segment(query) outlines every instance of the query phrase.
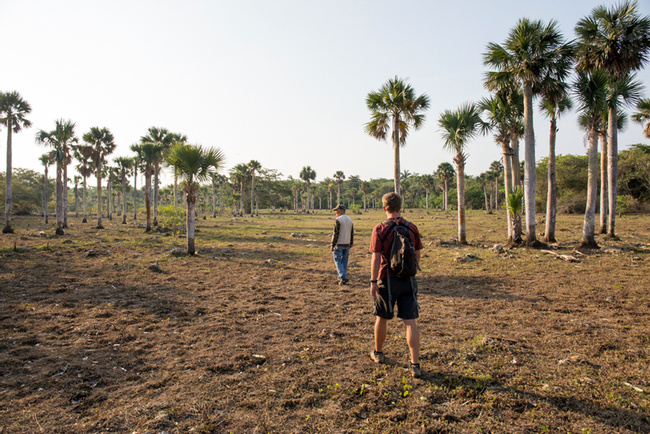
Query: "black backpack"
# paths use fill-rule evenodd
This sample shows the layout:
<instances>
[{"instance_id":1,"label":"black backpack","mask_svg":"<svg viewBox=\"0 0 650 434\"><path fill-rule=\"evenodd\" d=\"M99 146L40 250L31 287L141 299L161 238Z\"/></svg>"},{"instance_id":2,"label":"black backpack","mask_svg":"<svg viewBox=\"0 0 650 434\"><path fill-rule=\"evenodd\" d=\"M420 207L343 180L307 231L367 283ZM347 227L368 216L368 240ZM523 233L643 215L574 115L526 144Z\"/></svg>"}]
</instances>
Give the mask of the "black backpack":
<instances>
[{"instance_id":1,"label":"black backpack","mask_svg":"<svg viewBox=\"0 0 650 434\"><path fill-rule=\"evenodd\" d=\"M408 221L403 224L390 222L394 236L390 251L390 257L386 258L391 275L401 278L406 278L415 276L419 268L413 242L409 228Z\"/></svg>"}]
</instances>

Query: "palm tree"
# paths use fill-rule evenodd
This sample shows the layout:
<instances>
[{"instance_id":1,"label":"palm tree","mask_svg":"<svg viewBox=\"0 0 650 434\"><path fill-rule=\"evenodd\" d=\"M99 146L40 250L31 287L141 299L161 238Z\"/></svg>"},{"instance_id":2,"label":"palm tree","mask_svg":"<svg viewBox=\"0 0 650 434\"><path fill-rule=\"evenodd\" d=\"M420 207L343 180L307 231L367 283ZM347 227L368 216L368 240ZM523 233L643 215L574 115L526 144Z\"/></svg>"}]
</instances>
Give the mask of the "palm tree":
<instances>
[{"instance_id":1,"label":"palm tree","mask_svg":"<svg viewBox=\"0 0 650 434\"><path fill-rule=\"evenodd\" d=\"M568 95L568 85L563 81L555 79L550 79L542 83L541 87L542 99L540 102L540 111L550 119L549 152L547 175L548 184L547 189L547 206L544 241L548 243L556 242L555 235L557 208L556 164L556 147L557 121L562 114L572 108L572 102Z\"/></svg>"},{"instance_id":2,"label":"palm tree","mask_svg":"<svg viewBox=\"0 0 650 434\"><path fill-rule=\"evenodd\" d=\"M331 178L327 177L326 177L321 183L324 189L327 189L328 193L328 209L332 209L332 191L334 183L334 182Z\"/></svg>"},{"instance_id":3,"label":"palm tree","mask_svg":"<svg viewBox=\"0 0 650 434\"><path fill-rule=\"evenodd\" d=\"M133 175L134 179L133 194L133 211L134 215L133 217L134 221L137 220L137 181L138 169L142 164L142 152L141 145L137 143L130 145L131 152L132 150L136 155L132 159Z\"/></svg>"},{"instance_id":4,"label":"palm tree","mask_svg":"<svg viewBox=\"0 0 650 434\"><path fill-rule=\"evenodd\" d=\"M74 131L75 123L69 120L58 119L55 123L55 129L49 132L43 130L39 130L36 135L36 143L54 148L51 154L56 164L56 216L57 222L56 235L64 235L65 219L66 203L64 195L66 194L65 184L67 183L67 169L63 166L67 166L69 157L70 148L72 144L77 142Z\"/></svg>"},{"instance_id":5,"label":"palm tree","mask_svg":"<svg viewBox=\"0 0 650 434\"><path fill-rule=\"evenodd\" d=\"M488 186L491 181L489 172L482 172L477 178L477 180L483 189L484 197L485 209L487 213L491 214L492 210L490 206L490 202L488 192Z\"/></svg>"},{"instance_id":6,"label":"palm tree","mask_svg":"<svg viewBox=\"0 0 650 434\"><path fill-rule=\"evenodd\" d=\"M80 176L75 175L73 179L74 187L74 193L75 203L74 205L75 217L78 217L78 185L81 180Z\"/></svg>"},{"instance_id":7,"label":"palm tree","mask_svg":"<svg viewBox=\"0 0 650 434\"><path fill-rule=\"evenodd\" d=\"M409 131L412 127L416 130L422 126L425 118L422 112L429 108L429 97L425 94L416 97L415 90L402 79L396 77L387 81L378 91L369 92L366 99L366 104L371 113L371 121L365 125L365 132L379 140L386 140L388 131L392 129L391 135L393 144L394 160L394 186L396 194L401 194L400 183L400 156L399 147L405 145Z\"/></svg>"},{"instance_id":8,"label":"palm tree","mask_svg":"<svg viewBox=\"0 0 650 434\"><path fill-rule=\"evenodd\" d=\"M182 137L177 134L172 133L166 129L161 127L150 127L148 130L148 134L140 138L140 142L143 144L149 143L155 145L154 151L155 151L153 164L154 168L153 202L153 213L154 225L157 225L157 209L159 198L158 198L160 166L164 159L164 155L176 141L181 141Z\"/></svg>"},{"instance_id":9,"label":"palm tree","mask_svg":"<svg viewBox=\"0 0 650 434\"><path fill-rule=\"evenodd\" d=\"M88 145L92 147L92 152L91 157L95 171L97 183L97 229L104 229L102 222L102 170L106 161L106 157L114 152L116 146L113 134L106 128L92 127L89 131L83 135L83 139ZM110 213L110 209L107 211Z\"/></svg>"},{"instance_id":10,"label":"palm tree","mask_svg":"<svg viewBox=\"0 0 650 434\"><path fill-rule=\"evenodd\" d=\"M493 161L490 166L490 171L493 175L494 182L495 202L495 210L499 209L498 205L499 199L498 191L499 192L498 186L499 178L499 174L504 171L504 165L499 161Z\"/></svg>"},{"instance_id":11,"label":"palm tree","mask_svg":"<svg viewBox=\"0 0 650 434\"><path fill-rule=\"evenodd\" d=\"M311 194L310 190L311 182L316 179L316 172L309 166L304 166L301 171L299 175L300 179L304 181L306 186L307 192L307 213L310 213ZM312 210L313 212L313 205Z\"/></svg>"},{"instance_id":12,"label":"palm tree","mask_svg":"<svg viewBox=\"0 0 650 434\"><path fill-rule=\"evenodd\" d=\"M480 130L484 124L479 115L479 111L475 104L471 103L465 103L459 107L456 111L447 110L441 114L438 124L442 130L442 134L444 141L444 147L449 150L456 153L454 160L456 166L458 201L458 242L461 244L466 244L465 212L464 169L467 158L465 151L467 142L478 135Z\"/></svg>"},{"instance_id":13,"label":"palm tree","mask_svg":"<svg viewBox=\"0 0 650 434\"><path fill-rule=\"evenodd\" d=\"M636 107L637 111L632 117L633 120L643 125L643 123L647 122L644 128L644 133L647 138L650 138L650 98L646 98L638 101Z\"/></svg>"},{"instance_id":14,"label":"palm tree","mask_svg":"<svg viewBox=\"0 0 650 434\"><path fill-rule=\"evenodd\" d=\"M254 216L254 210L255 188L255 178L257 173L262 169L262 165L256 160L251 160L247 166L249 172L251 176L251 217Z\"/></svg>"},{"instance_id":15,"label":"palm tree","mask_svg":"<svg viewBox=\"0 0 650 434\"><path fill-rule=\"evenodd\" d=\"M617 189L618 161L617 114L621 95L616 95L617 82L630 79L630 73L641 69L646 62L650 51L650 16L640 17L637 10L637 2L625 1L609 8L602 6L594 8L589 16L580 20L574 29L579 37L578 52L578 68L588 71L602 70L610 74L609 87L610 92L608 104L608 206L609 211L608 236L615 238L615 224ZM633 103L639 100L639 94L627 98L623 97L626 103Z\"/></svg>"},{"instance_id":16,"label":"palm tree","mask_svg":"<svg viewBox=\"0 0 650 434\"><path fill-rule=\"evenodd\" d=\"M240 194L240 205L239 209L240 215L244 210L244 186L250 173L246 164L238 164L230 170L230 176L233 184L238 185L239 190Z\"/></svg>"},{"instance_id":17,"label":"palm tree","mask_svg":"<svg viewBox=\"0 0 650 434\"><path fill-rule=\"evenodd\" d=\"M95 173L93 167L91 160L93 151L92 145L75 145L73 148L73 156L79 163L76 167L77 170L82 177L82 199L83 217L82 222L87 224L87 178Z\"/></svg>"},{"instance_id":18,"label":"palm tree","mask_svg":"<svg viewBox=\"0 0 650 434\"><path fill-rule=\"evenodd\" d=\"M362 192L363 196L363 208L365 212L367 209L367 194L370 190L370 186L369 182L365 181L362 181L359 186L359 190Z\"/></svg>"},{"instance_id":19,"label":"palm tree","mask_svg":"<svg viewBox=\"0 0 650 434\"><path fill-rule=\"evenodd\" d=\"M151 143L146 143L142 144L135 144L131 146L131 150L137 153L134 165L136 169L140 167L145 176L145 189L144 194L146 213L146 227L145 232L151 232L152 228L151 203L152 193L151 179L155 172L154 166L156 158L160 151L158 146ZM134 179L134 220L136 215L135 196L136 185ZM134 175L137 179L137 170L134 170Z\"/></svg>"},{"instance_id":20,"label":"palm tree","mask_svg":"<svg viewBox=\"0 0 650 434\"><path fill-rule=\"evenodd\" d=\"M419 179L420 184L425 190L425 207L428 211L429 205L429 195L430 191L433 187L435 181L432 175L424 174L426 175L422 175Z\"/></svg>"},{"instance_id":21,"label":"palm tree","mask_svg":"<svg viewBox=\"0 0 650 434\"><path fill-rule=\"evenodd\" d=\"M448 200L449 185L449 181L452 180L456 172L454 168L449 162L440 163L434 175L439 178L443 183L443 209L447 212L449 203Z\"/></svg>"},{"instance_id":22,"label":"palm tree","mask_svg":"<svg viewBox=\"0 0 650 434\"><path fill-rule=\"evenodd\" d=\"M166 157L166 162L174 168L175 174L179 176L182 180L183 189L185 193L187 205L186 221L187 227L187 248L188 254L195 255L195 209L201 182L209 180L212 174L221 169L224 159L222 152L218 149L207 149L197 145L191 145L181 142L172 147Z\"/></svg>"},{"instance_id":23,"label":"palm tree","mask_svg":"<svg viewBox=\"0 0 650 434\"><path fill-rule=\"evenodd\" d=\"M48 224L48 208L49 204L48 183L48 169L52 162L52 157L50 153L42 154L39 160L44 167L43 188L43 214L45 218L45 223Z\"/></svg>"},{"instance_id":24,"label":"palm tree","mask_svg":"<svg viewBox=\"0 0 650 434\"><path fill-rule=\"evenodd\" d=\"M0 92L0 124L7 126L7 142L6 181L5 212L5 225L3 229L3 233L13 233L14 229L11 225L12 201L12 134L20 132L23 128L27 128L31 127L31 122L25 116L31 112L31 107L29 103L23 99L19 93L17 91L5 93Z\"/></svg>"},{"instance_id":25,"label":"palm tree","mask_svg":"<svg viewBox=\"0 0 650 434\"><path fill-rule=\"evenodd\" d=\"M338 171L333 175L334 181L337 185L337 205L340 205L341 203L340 199L341 195L341 184L342 184L345 177L344 173L342 171Z\"/></svg>"},{"instance_id":26,"label":"palm tree","mask_svg":"<svg viewBox=\"0 0 650 434\"><path fill-rule=\"evenodd\" d=\"M565 42L554 20L547 24L538 20L534 21L524 18L519 20L511 31L503 46L493 43L488 44L487 51L484 55L484 64L497 68L497 72L488 74L494 77L502 76L505 81L514 78L523 88L524 104L525 186L524 191L526 215L526 241L529 246L537 245L535 221L536 170L534 129L533 124L533 85L539 85L547 76L562 80L562 71L567 71L572 59L572 45Z\"/></svg>"},{"instance_id":27,"label":"palm tree","mask_svg":"<svg viewBox=\"0 0 650 434\"><path fill-rule=\"evenodd\" d=\"M603 71L596 71L589 73L582 71L578 71L578 77L574 85L574 94L578 103L578 109L582 122L587 130L589 143L588 154L588 184L586 208L583 226L583 238L580 247L597 248L598 246L595 240L595 214L597 194L598 170L597 154L598 150L598 132L607 98L607 89L608 77Z\"/></svg>"},{"instance_id":28,"label":"palm tree","mask_svg":"<svg viewBox=\"0 0 650 434\"><path fill-rule=\"evenodd\" d=\"M115 163L117 164L120 171L120 175L122 187L123 213L122 213L123 219L122 224L126 224L126 218L127 196L126 192L127 184L127 179L126 179L134 165L133 159L126 157L119 157L115 159Z\"/></svg>"}]
</instances>

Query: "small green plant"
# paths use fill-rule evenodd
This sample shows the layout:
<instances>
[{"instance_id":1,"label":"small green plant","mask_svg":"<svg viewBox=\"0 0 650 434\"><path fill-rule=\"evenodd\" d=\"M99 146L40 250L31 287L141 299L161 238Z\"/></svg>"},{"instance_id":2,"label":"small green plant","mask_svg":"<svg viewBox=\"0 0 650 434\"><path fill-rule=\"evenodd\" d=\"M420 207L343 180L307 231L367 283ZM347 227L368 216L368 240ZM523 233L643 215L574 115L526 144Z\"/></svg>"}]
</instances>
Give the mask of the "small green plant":
<instances>
[{"instance_id":1,"label":"small green plant","mask_svg":"<svg viewBox=\"0 0 650 434\"><path fill-rule=\"evenodd\" d=\"M158 221L161 226L168 229L172 230L175 234L179 234L185 227L185 209L181 207L176 207L172 205L168 205L164 206L158 206Z\"/></svg>"}]
</instances>

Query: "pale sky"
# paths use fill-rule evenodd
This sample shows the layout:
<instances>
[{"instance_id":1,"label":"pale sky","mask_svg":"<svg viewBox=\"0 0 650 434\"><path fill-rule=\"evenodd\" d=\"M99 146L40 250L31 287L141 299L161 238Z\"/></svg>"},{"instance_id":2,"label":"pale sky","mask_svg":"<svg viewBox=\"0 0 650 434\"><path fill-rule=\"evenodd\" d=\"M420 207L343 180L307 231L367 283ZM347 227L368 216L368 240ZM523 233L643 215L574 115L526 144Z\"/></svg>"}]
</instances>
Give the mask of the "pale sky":
<instances>
[{"instance_id":1,"label":"pale sky","mask_svg":"<svg viewBox=\"0 0 650 434\"><path fill-rule=\"evenodd\" d=\"M263 166L297 178L302 167L309 165L317 172L317 182L339 171L365 179L393 177L392 144L375 140L363 131L371 116L365 104L366 95L395 76L407 79L417 94L427 93L431 102L423 128L412 132L401 150L401 169L420 174L432 173L441 162L452 162L452 154L444 149L437 121L441 112L489 95L482 85L485 71L481 56L489 42L502 43L519 18L557 20L567 40L575 38L574 25L598 5L616 3L611 1L579 0L522 1L518 0L486 1L285 0L165 1L0 0L0 36L1 44L0 91L18 91L32 105L32 127L13 136L13 166L42 171L38 158L46 149L33 143L37 130L51 131L57 118L73 120L79 138L93 126L106 127L114 134L118 148L113 156L131 156L130 147L154 125L187 135L190 142L220 148L226 156L226 168L255 159ZM466 172L473 176L487 170L491 162L500 158L500 149L489 135L470 142ZM585 134L578 129L574 113L559 120L557 154L586 155ZM537 161L548 153L548 120L535 115ZM633 143L648 143L639 124L631 123L619 136L619 150ZM0 171L6 169L6 128L0 132ZM650 67L636 77L646 85L644 97L650 96ZM650 0L639 0L640 14L650 15Z\"/></svg>"}]
</instances>

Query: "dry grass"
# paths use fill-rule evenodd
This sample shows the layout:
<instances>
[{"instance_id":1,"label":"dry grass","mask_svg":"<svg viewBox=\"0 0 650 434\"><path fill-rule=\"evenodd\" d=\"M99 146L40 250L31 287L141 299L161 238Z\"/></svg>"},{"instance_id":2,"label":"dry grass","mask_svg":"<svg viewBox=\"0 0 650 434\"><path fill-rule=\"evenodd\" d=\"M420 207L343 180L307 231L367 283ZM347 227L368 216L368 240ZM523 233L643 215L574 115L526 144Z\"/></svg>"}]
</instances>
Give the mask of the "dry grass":
<instances>
[{"instance_id":1,"label":"dry grass","mask_svg":"<svg viewBox=\"0 0 650 434\"><path fill-rule=\"evenodd\" d=\"M276 214L233 220L227 216L198 221L197 257L178 255L173 248L184 249L184 239L162 233L145 234L139 225L105 221L106 230L99 231L72 218L67 236L39 238L38 231L54 232L34 218L16 220L17 234L0 236L0 433L191 432L561 432L650 432L650 313L649 275L650 216L624 216L616 221L620 242L597 240L603 249L584 256L571 251L581 237L581 216L560 216L553 253L576 256L581 262L569 262L538 250L512 249L500 254L490 248L505 241L504 215L468 214L468 247L448 245L456 232L454 213L412 211L404 215L419 226L425 241L420 288L423 379L410 379L403 325L391 321L386 349L390 364L378 366L369 361L373 321L367 283L369 263L367 251L371 229L383 217L377 211L354 216L356 243L351 254L351 286L338 287L328 245L333 219L332 213L310 215ZM470 253L479 259L456 260ZM163 272L148 269L155 262Z\"/></svg>"}]
</instances>

